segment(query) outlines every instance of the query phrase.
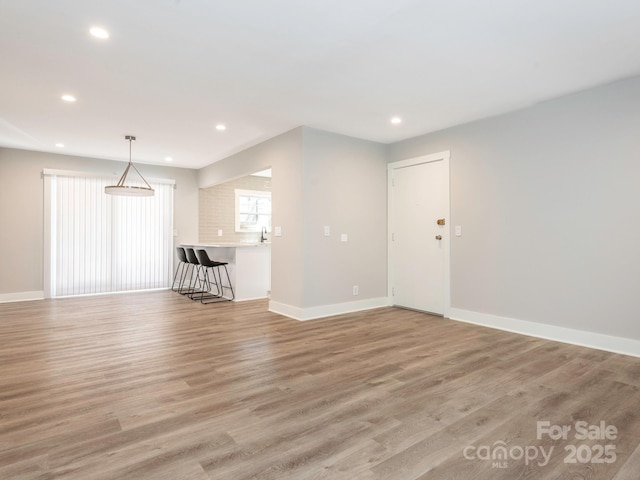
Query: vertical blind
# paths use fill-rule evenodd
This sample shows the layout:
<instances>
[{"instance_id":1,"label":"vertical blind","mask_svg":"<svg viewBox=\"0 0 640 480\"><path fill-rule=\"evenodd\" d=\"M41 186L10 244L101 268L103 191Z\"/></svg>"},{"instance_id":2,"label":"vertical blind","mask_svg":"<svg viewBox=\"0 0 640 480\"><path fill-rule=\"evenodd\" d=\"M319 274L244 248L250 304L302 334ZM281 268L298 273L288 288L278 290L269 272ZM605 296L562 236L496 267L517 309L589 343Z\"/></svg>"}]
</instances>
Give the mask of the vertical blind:
<instances>
[{"instance_id":1,"label":"vertical blind","mask_svg":"<svg viewBox=\"0 0 640 480\"><path fill-rule=\"evenodd\" d=\"M45 172L48 183L50 209L49 222L51 263L50 268L50 296L55 297L149 289L169 287L172 276L173 184L149 182L155 191L154 197L123 197L104 194L104 187L114 183L113 179L77 174L53 174Z\"/></svg>"}]
</instances>

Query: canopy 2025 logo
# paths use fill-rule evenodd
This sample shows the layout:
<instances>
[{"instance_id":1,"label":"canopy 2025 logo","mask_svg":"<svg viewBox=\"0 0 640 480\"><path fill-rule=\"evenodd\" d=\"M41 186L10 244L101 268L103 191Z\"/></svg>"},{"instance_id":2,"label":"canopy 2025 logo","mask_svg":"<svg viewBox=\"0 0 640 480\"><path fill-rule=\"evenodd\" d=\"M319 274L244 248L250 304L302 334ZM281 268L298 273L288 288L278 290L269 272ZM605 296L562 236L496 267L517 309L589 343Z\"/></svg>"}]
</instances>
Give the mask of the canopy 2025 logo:
<instances>
[{"instance_id":1,"label":"canopy 2025 logo","mask_svg":"<svg viewBox=\"0 0 640 480\"><path fill-rule=\"evenodd\" d=\"M490 445L467 445L462 452L465 459L470 460L492 461L491 468L508 468L510 461L524 462L526 465L535 464L540 467L548 465L552 458L556 447L556 443L561 441L570 442L564 446L564 463L614 463L617 459L615 450L617 446L611 442L617 439L618 431L614 425L607 425L604 420L597 424L591 424L585 421L578 421L572 424L553 424L549 421L536 421L536 440L550 440L554 443L548 446L542 445L515 445L509 446L504 440L499 440Z\"/></svg>"}]
</instances>

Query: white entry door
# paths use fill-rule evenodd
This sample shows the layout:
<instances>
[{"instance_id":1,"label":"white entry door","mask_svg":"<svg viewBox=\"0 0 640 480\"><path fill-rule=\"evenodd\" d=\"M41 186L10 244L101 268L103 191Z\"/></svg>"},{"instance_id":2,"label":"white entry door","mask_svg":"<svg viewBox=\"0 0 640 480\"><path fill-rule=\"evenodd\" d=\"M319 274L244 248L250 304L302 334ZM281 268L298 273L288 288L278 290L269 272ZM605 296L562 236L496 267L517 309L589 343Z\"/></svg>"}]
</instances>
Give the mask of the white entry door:
<instances>
[{"instance_id":1,"label":"white entry door","mask_svg":"<svg viewBox=\"0 0 640 480\"><path fill-rule=\"evenodd\" d=\"M389 253L390 293L393 305L444 315L449 307L449 231L449 151L395 163L389 165L389 211L390 249Z\"/></svg>"}]
</instances>

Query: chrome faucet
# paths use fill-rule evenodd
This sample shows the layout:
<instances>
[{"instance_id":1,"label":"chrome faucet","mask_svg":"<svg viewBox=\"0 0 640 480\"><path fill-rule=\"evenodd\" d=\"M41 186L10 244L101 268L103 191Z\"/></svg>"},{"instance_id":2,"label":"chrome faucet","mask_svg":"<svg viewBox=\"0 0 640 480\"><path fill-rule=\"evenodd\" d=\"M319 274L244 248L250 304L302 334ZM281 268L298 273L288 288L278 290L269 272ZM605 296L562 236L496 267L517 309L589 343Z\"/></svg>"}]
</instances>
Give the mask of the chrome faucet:
<instances>
[{"instance_id":1,"label":"chrome faucet","mask_svg":"<svg viewBox=\"0 0 640 480\"><path fill-rule=\"evenodd\" d=\"M267 231L266 227L262 227L260 242L260 243L264 243L267 240L266 235Z\"/></svg>"}]
</instances>

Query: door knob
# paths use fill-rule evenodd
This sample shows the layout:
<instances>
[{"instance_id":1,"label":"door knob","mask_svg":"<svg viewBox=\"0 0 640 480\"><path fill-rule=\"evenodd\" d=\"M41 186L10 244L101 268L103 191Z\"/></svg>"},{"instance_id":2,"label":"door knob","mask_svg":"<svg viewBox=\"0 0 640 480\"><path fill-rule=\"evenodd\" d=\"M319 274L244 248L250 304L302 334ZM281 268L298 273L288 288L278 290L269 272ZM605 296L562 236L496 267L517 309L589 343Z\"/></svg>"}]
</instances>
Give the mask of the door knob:
<instances>
[{"instance_id":1,"label":"door knob","mask_svg":"<svg viewBox=\"0 0 640 480\"><path fill-rule=\"evenodd\" d=\"M440 235L438 235L434 237L436 238L434 239L438 240L442 240L442 236Z\"/></svg>"}]
</instances>

